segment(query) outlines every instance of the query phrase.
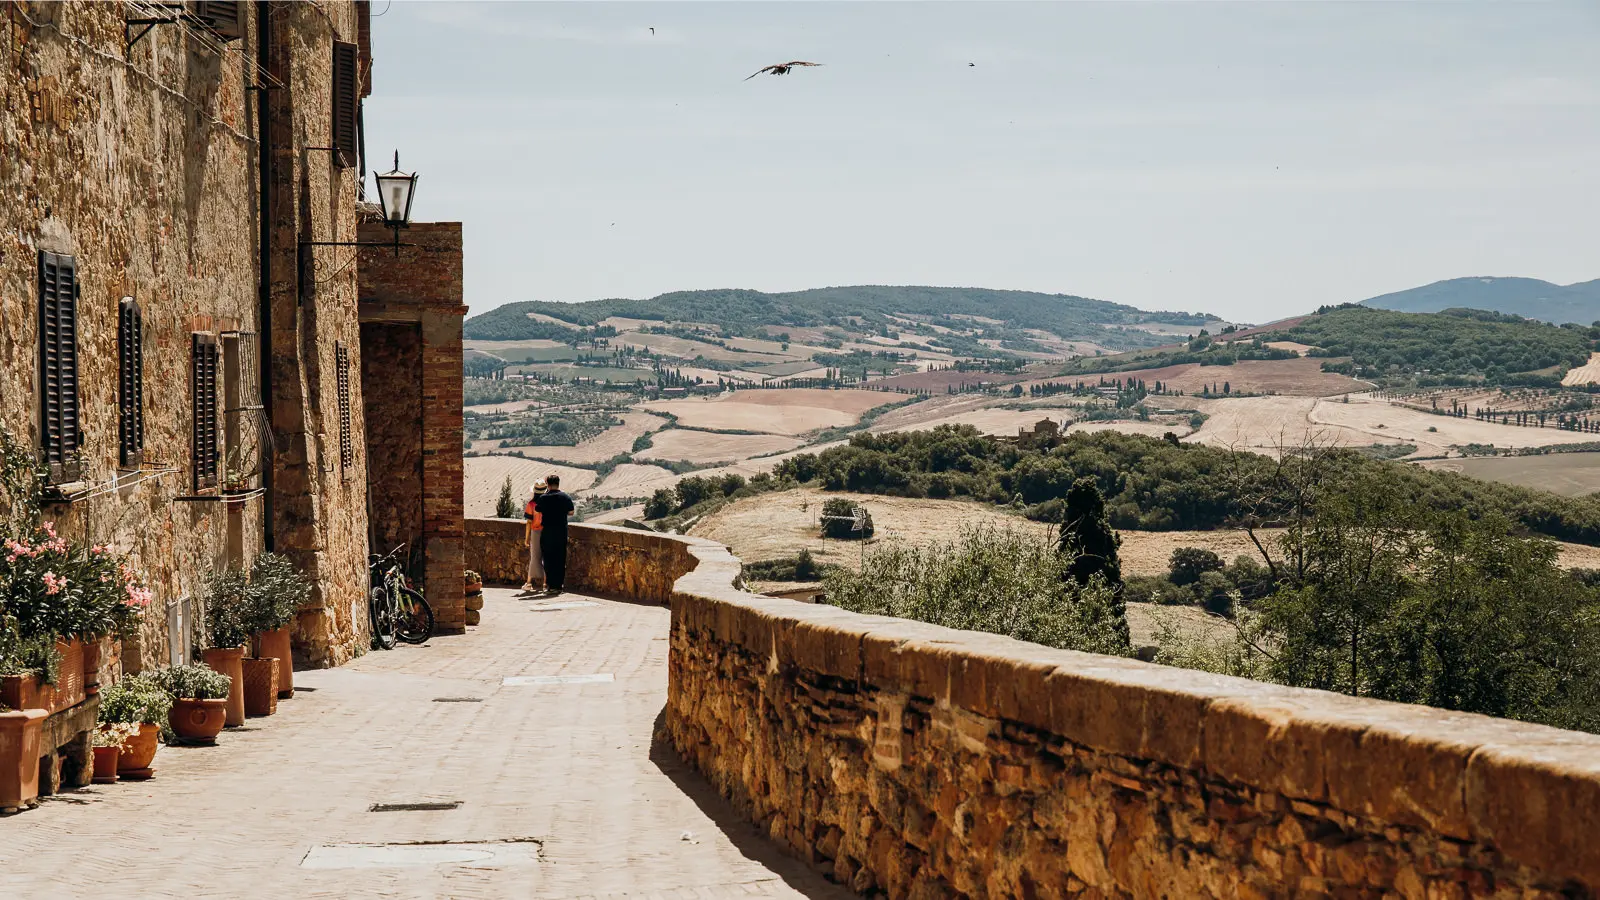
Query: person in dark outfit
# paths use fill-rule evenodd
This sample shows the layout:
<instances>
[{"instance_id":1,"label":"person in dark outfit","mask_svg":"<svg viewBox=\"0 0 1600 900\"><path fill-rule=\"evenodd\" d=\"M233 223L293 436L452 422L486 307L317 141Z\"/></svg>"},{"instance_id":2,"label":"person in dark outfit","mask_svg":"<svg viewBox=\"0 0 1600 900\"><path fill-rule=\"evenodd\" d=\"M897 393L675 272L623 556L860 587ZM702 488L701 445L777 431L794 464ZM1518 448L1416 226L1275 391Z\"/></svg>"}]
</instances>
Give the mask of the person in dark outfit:
<instances>
[{"instance_id":1,"label":"person in dark outfit","mask_svg":"<svg viewBox=\"0 0 1600 900\"><path fill-rule=\"evenodd\" d=\"M559 489L559 476L551 475L546 478L547 490L532 501L541 518L542 529L539 537L548 591L553 594L563 591L566 568L568 535L568 517L575 511L575 505L570 497Z\"/></svg>"}]
</instances>

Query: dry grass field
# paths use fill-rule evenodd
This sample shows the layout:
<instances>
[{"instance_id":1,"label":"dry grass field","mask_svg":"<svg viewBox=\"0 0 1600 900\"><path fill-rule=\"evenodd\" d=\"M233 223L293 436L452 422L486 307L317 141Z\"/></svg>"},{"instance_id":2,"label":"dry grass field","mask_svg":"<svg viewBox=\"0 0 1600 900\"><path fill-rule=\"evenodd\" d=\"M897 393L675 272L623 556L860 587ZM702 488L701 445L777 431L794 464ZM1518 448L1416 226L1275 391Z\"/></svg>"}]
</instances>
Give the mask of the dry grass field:
<instances>
[{"instance_id":1,"label":"dry grass field","mask_svg":"<svg viewBox=\"0 0 1600 900\"><path fill-rule=\"evenodd\" d=\"M679 460L701 464L741 461L759 455L772 454L794 449L804 443L800 439L781 435L735 435L677 429L670 429L654 435L652 447L635 454L635 459L642 460L654 459Z\"/></svg>"},{"instance_id":2,"label":"dry grass field","mask_svg":"<svg viewBox=\"0 0 1600 900\"><path fill-rule=\"evenodd\" d=\"M659 429L668 423L663 417L643 412L627 412L622 415L623 424L610 428L593 438L573 446L525 445L503 445L508 449L516 449L545 458L574 463L599 463L621 454L630 453L635 440L642 435Z\"/></svg>"},{"instance_id":3,"label":"dry grass field","mask_svg":"<svg viewBox=\"0 0 1600 900\"><path fill-rule=\"evenodd\" d=\"M627 506L603 511L583 520L584 522L592 524L617 524L629 519L642 520L644 506L641 502Z\"/></svg>"},{"instance_id":4,"label":"dry grass field","mask_svg":"<svg viewBox=\"0 0 1600 900\"><path fill-rule=\"evenodd\" d=\"M1066 429L1069 434L1108 431L1159 438L1170 432L1181 438L1189 434L1191 430L1187 422L1151 420L1153 421L1099 421L1075 422Z\"/></svg>"},{"instance_id":5,"label":"dry grass field","mask_svg":"<svg viewBox=\"0 0 1600 900\"><path fill-rule=\"evenodd\" d=\"M1557 429L1515 426L1439 415L1364 397L1352 397L1352 402L1319 401L1310 413L1311 426L1338 428L1352 435L1348 443L1361 444L1398 441L1418 445L1418 455L1443 455L1452 445L1489 444L1504 448L1540 447L1571 443L1584 437Z\"/></svg>"},{"instance_id":6,"label":"dry grass field","mask_svg":"<svg viewBox=\"0 0 1600 900\"><path fill-rule=\"evenodd\" d=\"M1322 358L1300 358L1291 360L1244 360L1230 366L1204 366L1194 363L1108 374L1106 378L1142 379L1149 383L1160 380L1165 386L1192 394L1202 392L1208 385L1228 383L1233 392L1319 397L1367 390L1372 385L1346 376L1321 371ZM1082 379L1094 381L1097 376ZM1057 381L1073 380L1063 377Z\"/></svg>"},{"instance_id":7,"label":"dry grass field","mask_svg":"<svg viewBox=\"0 0 1600 900\"><path fill-rule=\"evenodd\" d=\"M1043 535L1050 529L994 506L968 501L914 499L831 492L802 488L739 500L695 524L689 534L722 542L745 562L792 556L807 547L819 560L856 566L861 552L860 542L819 538L818 518L824 498L843 496L866 504L874 518L875 534L867 548L897 538L918 543L955 540L964 525L983 523L1015 528Z\"/></svg>"},{"instance_id":8,"label":"dry grass field","mask_svg":"<svg viewBox=\"0 0 1600 900\"><path fill-rule=\"evenodd\" d=\"M711 397L646 402L641 407L676 415L683 425L702 428L747 430L773 434L796 435L822 428L851 425L856 422L862 413L894 400L874 392L866 391L807 389L784 389L780 390L745 390Z\"/></svg>"},{"instance_id":9,"label":"dry grass field","mask_svg":"<svg viewBox=\"0 0 1600 900\"><path fill-rule=\"evenodd\" d=\"M563 490L572 493L589 487L595 481L595 473L590 470L557 465L551 463L497 455L465 458L465 515L469 518L493 516L498 495L502 484L507 475L511 475L514 498L519 505L526 500L529 486L539 478L554 473L561 477Z\"/></svg>"},{"instance_id":10,"label":"dry grass field","mask_svg":"<svg viewBox=\"0 0 1600 900\"><path fill-rule=\"evenodd\" d=\"M515 412L547 407L552 405L545 401L534 399L523 399L498 403L473 405L464 407L464 412L488 415L493 414L506 414Z\"/></svg>"},{"instance_id":11,"label":"dry grass field","mask_svg":"<svg viewBox=\"0 0 1600 900\"><path fill-rule=\"evenodd\" d=\"M1431 469L1456 472L1474 478L1554 492L1566 496L1580 496L1600 491L1600 453L1553 453L1544 455L1519 457L1478 457L1427 461L1420 464Z\"/></svg>"},{"instance_id":12,"label":"dry grass field","mask_svg":"<svg viewBox=\"0 0 1600 900\"><path fill-rule=\"evenodd\" d=\"M1593 353L1585 365L1571 369L1562 379L1562 385L1583 385L1600 383L1600 353Z\"/></svg>"},{"instance_id":13,"label":"dry grass field","mask_svg":"<svg viewBox=\"0 0 1600 900\"><path fill-rule=\"evenodd\" d=\"M587 495L601 497L649 497L657 489L672 486L682 477L665 468L651 465L624 464L616 467L602 483L586 491Z\"/></svg>"},{"instance_id":14,"label":"dry grass field","mask_svg":"<svg viewBox=\"0 0 1600 900\"><path fill-rule=\"evenodd\" d=\"M1314 425L1309 417L1320 400L1311 397L1267 396L1247 398L1195 399L1192 404L1210 417L1197 431L1187 437L1188 441L1235 449L1275 454L1280 446L1297 446L1310 438L1340 446L1373 444L1377 439L1358 435L1345 429Z\"/></svg>"},{"instance_id":15,"label":"dry grass field","mask_svg":"<svg viewBox=\"0 0 1600 900\"><path fill-rule=\"evenodd\" d=\"M1042 419L1049 419L1059 424L1072 419L1076 410L1062 407L1047 407L1023 409L1009 409L994 407L987 407L951 413L932 421L906 424L882 429L874 427L874 431L882 430L897 431L928 430L937 425L971 425L981 432L997 436L1017 436L1019 428L1030 428Z\"/></svg>"}]
</instances>

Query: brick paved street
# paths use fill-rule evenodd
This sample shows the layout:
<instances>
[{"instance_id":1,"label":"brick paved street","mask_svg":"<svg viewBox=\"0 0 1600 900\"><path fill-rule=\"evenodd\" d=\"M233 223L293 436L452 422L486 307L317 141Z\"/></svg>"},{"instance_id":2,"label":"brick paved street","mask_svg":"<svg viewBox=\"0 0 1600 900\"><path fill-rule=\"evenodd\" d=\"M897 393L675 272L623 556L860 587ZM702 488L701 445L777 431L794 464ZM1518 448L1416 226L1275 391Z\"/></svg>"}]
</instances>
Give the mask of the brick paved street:
<instances>
[{"instance_id":1,"label":"brick paved street","mask_svg":"<svg viewBox=\"0 0 1600 900\"><path fill-rule=\"evenodd\" d=\"M437 638L428 645L368 654L341 668L296 673L297 687L313 688L279 704L279 714L227 731L216 748L161 747L152 782L93 786L47 800L36 810L0 820L0 897L480 897L603 898L844 897L843 893L772 848L669 750L652 750L652 729L665 701L668 612L662 608L602 600L561 609L490 588L481 625L466 636ZM606 676L586 683L501 684L510 676ZM430 811L369 811L372 805L455 801L459 808ZM481 698L481 702L435 702L441 698Z\"/></svg>"}]
</instances>

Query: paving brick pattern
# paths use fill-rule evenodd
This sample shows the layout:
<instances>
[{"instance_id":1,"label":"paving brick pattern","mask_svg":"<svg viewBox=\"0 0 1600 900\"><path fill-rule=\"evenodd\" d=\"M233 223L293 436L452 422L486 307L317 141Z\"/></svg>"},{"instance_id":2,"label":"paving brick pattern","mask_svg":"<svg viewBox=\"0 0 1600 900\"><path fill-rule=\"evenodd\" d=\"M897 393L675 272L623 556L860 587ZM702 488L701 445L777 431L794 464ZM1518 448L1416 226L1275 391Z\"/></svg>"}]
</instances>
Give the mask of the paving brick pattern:
<instances>
[{"instance_id":1,"label":"paving brick pattern","mask_svg":"<svg viewBox=\"0 0 1600 900\"><path fill-rule=\"evenodd\" d=\"M488 590L481 626L466 635L437 638L426 646L370 653L340 668L296 673L296 686L312 688L280 703L278 715L227 731L215 748L161 748L152 782L92 786L45 801L38 809L0 821L0 897L358 897L662 898L841 897L849 896L778 852L665 747L652 747L653 730L665 703L668 614L664 608L601 600L593 606L548 610L507 590ZM381 868L307 868L300 865L314 847L409 842L488 843L538 841L537 861L457 863ZM500 680L509 675L578 675L613 673L613 683L506 686ZM447 811L370 812L372 804L462 801ZM483 702L434 702L437 697L480 697Z\"/></svg>"}]
</instances>

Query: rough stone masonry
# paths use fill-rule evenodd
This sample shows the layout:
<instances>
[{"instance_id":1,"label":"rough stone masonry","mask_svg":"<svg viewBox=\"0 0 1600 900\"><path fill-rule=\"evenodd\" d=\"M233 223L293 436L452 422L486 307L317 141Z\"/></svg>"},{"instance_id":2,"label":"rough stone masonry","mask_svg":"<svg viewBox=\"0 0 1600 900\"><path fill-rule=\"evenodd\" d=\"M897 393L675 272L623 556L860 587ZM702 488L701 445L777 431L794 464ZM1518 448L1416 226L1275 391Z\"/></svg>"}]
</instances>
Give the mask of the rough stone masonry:
<instances>
[{"instance_id":1,"label":"rough stone masonry","mask_svg":"<svg viewBox=\"0 0 1600 900\"><path fill-rule=\"evenodd\" d=\"M895 897L1242 897L1565 898L1594 896L1600 880L1600 737L1487 717L1353 698L1044 647L999 637L745 593L735 588L741 564L726 548L708 541L599 526L573 525L574 555L594 562L593 589L643 600L668 596L672 612L668 699L660 735L778 844L859 893ZM470 521L468 559L488 572L515 547L517 522Z\"/></svg>"}]
</instances>

